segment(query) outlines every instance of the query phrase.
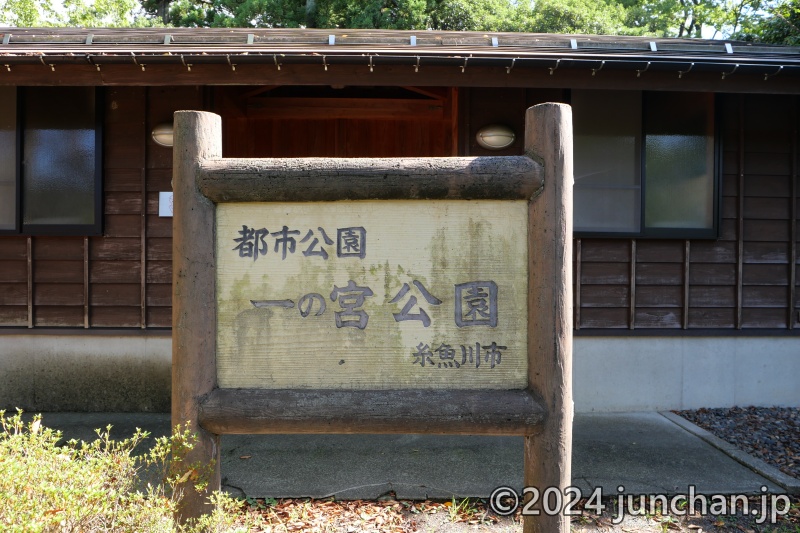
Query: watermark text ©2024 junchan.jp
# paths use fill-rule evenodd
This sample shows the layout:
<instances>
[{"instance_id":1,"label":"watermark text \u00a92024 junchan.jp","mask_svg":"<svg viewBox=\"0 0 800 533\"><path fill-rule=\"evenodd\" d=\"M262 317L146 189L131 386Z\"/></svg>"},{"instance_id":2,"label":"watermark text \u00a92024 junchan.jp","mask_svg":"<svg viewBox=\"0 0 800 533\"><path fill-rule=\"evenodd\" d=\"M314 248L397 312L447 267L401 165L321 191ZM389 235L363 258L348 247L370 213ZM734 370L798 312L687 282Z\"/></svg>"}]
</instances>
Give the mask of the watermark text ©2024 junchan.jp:
<instances>
[{"instance_id":1,"label":"watermark text \u00a92024 junchan.jp","mask_svg":"<svg viewBox=\"0 0 800 533\"><path fill-rule=\"evenodd\" d=\"M755 517L756 523L775 523L778 517L786 515L791 507L791 500L784 494L769 494L766 486L761 486L761 493L754 502L751 496L740 494L698 494L694 485L689 485L687 493L668 496L661 494L638 495L626 494L624 486L620 485L615 495L604 495L601 487L595 488L581 507L577 506L583 496L579 487L569 486L562 492L558 487L549 487L541 491L535 487L525 487L521 496L511 487L503 486L496 488L490 497L489 504L494 512L503 516L513 514L522 505L521 514L526 517L540 514L578 516L588 511L598 515L609 508L615 512L612 521L615 525L621 523L626 515L655 515L658 511L676 516L707 515L715 516L736 515L737 511ZM523 501L530 494L530 499Z\"/></svg>"}]
</instances>

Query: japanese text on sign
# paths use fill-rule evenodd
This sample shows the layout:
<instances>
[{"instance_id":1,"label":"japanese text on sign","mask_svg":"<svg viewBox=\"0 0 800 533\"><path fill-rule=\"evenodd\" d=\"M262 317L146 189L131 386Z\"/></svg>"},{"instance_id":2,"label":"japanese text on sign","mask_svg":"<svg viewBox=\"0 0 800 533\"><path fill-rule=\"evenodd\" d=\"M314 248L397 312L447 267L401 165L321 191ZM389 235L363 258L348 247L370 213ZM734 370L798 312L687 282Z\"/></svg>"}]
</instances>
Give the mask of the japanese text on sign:
<instances>
[{"instance_id":1,"label":"japanese text on sign","mask_svg":"<svg viewBox=\"0 0 800 533\"><path fill-rule=\"evenodd\" d=\"M527 368L527 211L525 202L499 201L407 201L399 202L340 202L325 204L223 204L218 207L217 223L218 299L218 378L222 387L344 387L348 388L447 387L466 388L525 387Z\"/></svg>"},{"instance_id":2,"label":"japanese text on sign","mask_svg":"<svg viewBox=\"0 0 800 533\"><path fill-rule=\"evenodd\" d=\"M269 245L266 239L274 236L274 253L281 255L281 259L285 260L288 254L294 254L297 248L298 240L294 235L300 235L300 230L291 230L285 224L280 231L272 232L265 228L256 229L243 224L236 239L232 239L237 245L232 249L238 251L239 257L250 258L255 261L261 256L265 256L269 251ZM336 257L356 257L364 259L366 251L366 230L362 227L337 228ZM319 236L315 236L315 230L309 229L303 238L299 240L300 244L309 243L302 252L304 257L317 256L326 261L329 257L326 247L335 244L321 226L316 229Z\"/></svg>"}]
</instances>

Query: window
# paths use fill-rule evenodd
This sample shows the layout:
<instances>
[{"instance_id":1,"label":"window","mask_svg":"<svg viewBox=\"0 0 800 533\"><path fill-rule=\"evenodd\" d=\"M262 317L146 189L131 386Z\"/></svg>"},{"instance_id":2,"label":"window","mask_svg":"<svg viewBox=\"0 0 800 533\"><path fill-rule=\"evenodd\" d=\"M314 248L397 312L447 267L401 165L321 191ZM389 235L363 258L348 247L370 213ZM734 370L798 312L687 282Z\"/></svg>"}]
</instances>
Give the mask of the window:
<instances>
[{"instance_id":1,"label":"window","mask_svg":"<svg viewBox=\"0 0 800 533\"><path fill-rule=\"evenodd\" d=\"M85 87L32 87L26 88L0 87L0 234L19 233L34 235L97 235L101 230L102 198L100 106L100 98L96 89Z\"/></svg>"},{"instance_id":2,"label":"window","mask_svg":"<svg viewBox=\"0 0 800 533\"><path fill-rule=\"evenodd\" d=\"M705 93L667 93L628 91L599 91L577 90L572 92L574 139L574 228L577 234L604 236L628 236L690 238L715 238L717 233L718 187L713 95Z\"/></svg>"},{"instance_id":3,"label":"window","mask_svg":"<svg viewBox=\"0 0 800 533\"><path fill-rule=\"evenodd\" d=\"M0 230L15 230L17 226L17 166L15 162L17 158L16 125L16 89L12 87L0 87Z\"/></svg>"}]
</instances>

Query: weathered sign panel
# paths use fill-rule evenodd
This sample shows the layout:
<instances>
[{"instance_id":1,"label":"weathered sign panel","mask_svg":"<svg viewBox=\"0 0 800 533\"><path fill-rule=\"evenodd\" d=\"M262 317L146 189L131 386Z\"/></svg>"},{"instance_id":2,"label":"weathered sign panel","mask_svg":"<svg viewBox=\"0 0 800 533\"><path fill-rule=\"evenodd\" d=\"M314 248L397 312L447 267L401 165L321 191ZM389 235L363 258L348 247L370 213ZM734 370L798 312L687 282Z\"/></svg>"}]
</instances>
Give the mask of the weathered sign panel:
<instances>
[{"instance_id":1,"label":"weathered sign panel","mask_svg":"<svg viewBox=\"0 0 800 533\"><path fill-rule=\"evenodd\" d=\"M571 278L572 198L571 115L567 105L543 104L527 110L524 157L223 159L221 118L206 112L176 112L174 160L175 217L173 227L173 424L185 423L200 439L186 459L214 465L208 491L221 484L219 435L239 433L414 433L524 436L524 483L530 487L566 489L571 482ZM535 516L526 517L524 532L569 532L569 516L542 512L542 499L529 502ZM184 518L208 511L203 495L188 491L179 512Z\"/></svg>"},{"instance_id":2,"label":"weathered sign panel","mask_svg":"<svg viewBox=\"0 0 800 533\"><path fill-rule=\"evenodd\" d=\"M527 201L446 201L414 200L311 203L254 203L220 204L217 209L217 377L221 388L341 388L358 389L447 388L477 389L486 388L523 389L527 384Z\"/></svg>"}]
</instances>

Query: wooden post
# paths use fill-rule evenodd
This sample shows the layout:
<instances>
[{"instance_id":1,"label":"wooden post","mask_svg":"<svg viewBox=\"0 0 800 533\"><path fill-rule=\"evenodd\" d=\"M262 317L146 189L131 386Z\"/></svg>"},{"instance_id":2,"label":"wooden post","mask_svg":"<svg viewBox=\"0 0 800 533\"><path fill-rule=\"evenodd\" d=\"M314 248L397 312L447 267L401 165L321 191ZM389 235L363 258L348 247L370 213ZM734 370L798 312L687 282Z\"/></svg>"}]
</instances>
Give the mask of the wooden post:
<instances>
[{"instance_id":1,"label":"wooden post","mask_svg":"<svg viewBox=\"0 0 800 533\"><path fill-rule=\"evenodd\" d=\"M207 492L220 489L220 456L219 437L201 428L198 423L199 398L216 387L216 333L214 247L214 204L198 192L196 181L197 172L203 160L221 157L221 121L219 116L208 113L178 110L175 114L174 172L173 177L174 205L173 234L173 317L172 394L172 425L189 423L189 428L199 436L199 443L186 459L187 464L198 461L204 464L214 461ZM205 494L198 493L188 486L183 488L185 496L178 515L181 520L198 516L209 509Z\"/></svg>"},{"instance_id":2,"label":"wooden post","mask_svg":"<svg viewBox=\"0 0 800 533\"><path fill-rule=\"evenodd\" d=\"M524 481L526 486L536 486L542 495L549 487L556 487L563 498L565 489L571 484L572 423L573 417L572 382L572 270L571 265L573 160L572 155L572 124L571 109L568 105L547 103L531 107L526 114L525 150L530 156L542 161L545 170L544 187L540 196L529 203L529 321L528 328L529 350L529 389L539 398L547 413L541 434L525 437ZM545 515L541 498L533 507L541 514L524 518L524 533L567 533L570 527L569 518L562 513L554 516ZM542 234L549 238L536 238Z\"/></svg>"}]
</instances>

